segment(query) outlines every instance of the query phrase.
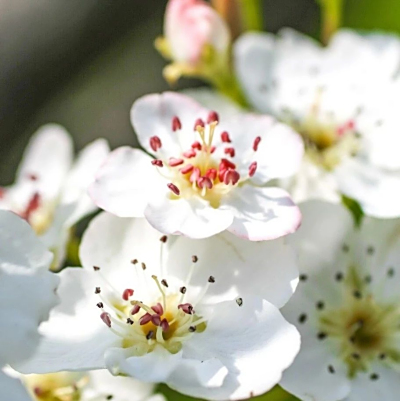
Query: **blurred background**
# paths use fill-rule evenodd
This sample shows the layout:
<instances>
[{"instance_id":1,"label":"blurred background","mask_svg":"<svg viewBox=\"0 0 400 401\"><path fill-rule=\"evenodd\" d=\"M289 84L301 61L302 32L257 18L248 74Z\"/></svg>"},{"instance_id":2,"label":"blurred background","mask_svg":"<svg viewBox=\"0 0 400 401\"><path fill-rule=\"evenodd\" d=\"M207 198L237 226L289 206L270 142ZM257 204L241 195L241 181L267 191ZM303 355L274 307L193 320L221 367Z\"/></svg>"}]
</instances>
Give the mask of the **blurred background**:
<instances>
[{"instance_id":1,"label":"blurred background","mask_svg":"<svg viewBox=\"0 0 400 401\"><path fill-rule=\"evenodd\" d=\"M144 94L169 89L161 74L162 68L166 63L153 47L153 40L162 33L163 17L166 0L0 0L0 184L5 185L11 183L23 150L31 134L41 125L48 122L55 122L64 125L73 136L78 150L97 137L107 138L113 148L124 144L135 145L136 141L129 120L129 111L134 100ZM263 0L264 23L266 30L275 32L286 25L317 37L319 29L319 9L315 0ZM350 28L400 30L400 0L346 0L344 24ZM200 84L194 81L182 80L178 88Z\"/></svg>"}]
</instances>

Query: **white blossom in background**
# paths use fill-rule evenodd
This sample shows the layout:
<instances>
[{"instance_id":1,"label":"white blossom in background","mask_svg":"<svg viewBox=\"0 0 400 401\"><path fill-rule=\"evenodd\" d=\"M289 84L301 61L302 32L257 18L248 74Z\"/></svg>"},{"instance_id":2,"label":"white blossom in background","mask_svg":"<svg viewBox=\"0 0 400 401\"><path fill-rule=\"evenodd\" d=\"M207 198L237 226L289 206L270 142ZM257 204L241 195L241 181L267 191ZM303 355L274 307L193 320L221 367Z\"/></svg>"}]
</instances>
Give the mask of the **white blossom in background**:
<instances>
[{"instance_id":1,"label":"white blossom in background","mask_svg":"<svg viewBox=\"0 0 400 401\"><path fill-rule=\"evenodd\" d=\"M51 254L35 236L32 230L26 222L11 212L5 211L0 211L0 341L1 345L0 354L0 369L4 368L7 364L21 363L32 355L40 342L38 327L40 323L47 319L51 308L55 306L58 300L55 293L59 280L56 276L48 271L52 258ZM19 380L8 376L4 371L0 370L0 400L15 401L24 401L30 398Z\"/></svg>"},{"instance_id":2,"label":"white blossom in background","mask_svg":"<svg viewBox=\"0 0 400 401\"><path fill-rule=\"evenodd\" d=\"M375 401L379 400L396 401L400 390L400 303L399 294L400 262L400 219L377 219L366 217L360 229L354 228L352 216L343 206L317 201L310 201L302 204L303 226L288 240L298 253L300 268L300 282L295 294L282 311L285 317L297 326L302 336L301 350L294 362L284 374L281 385L300 399L306 401Z\"/></svg>"},{"instance_id":3,"label":"white blossom in background","mask_svg":"<svg viewBox=\"0 0 400 401\"><path fill-rule=\"evenodd\" d=\"M22 376L22 380L34 400L41 401L106 401L110 400L115 401L166 401L162 395L153 395L155 386L151 384L140 382L132 378L120 377L113 376L106 370L97 370L89 372L66 372L52 373L41 375L30 375Z\"/></svg>"},{"instance_id":4,"label":"white blossom in background","mask_svg":"<svg viewBox=\"0 0 400 401\"><path fill-rule=\"evenodd\" d=\"M17 172L15 183L10 186L0 188L0 209L11 210L26 220L45 244L55 254L52 268L57 269L64 260L71 227L77 223L81 218L95 211L96 207L87 194L87 188L93 182L95 173L110 151L106 141L100 138L82 150L74 162L72 138L61 126L50 124L44 126L37 131L31 139Z\"/></svg>"},{"instance_id":5,"label":"white blossom in background","mask_svg":"<svg viewBox=\"0 0 400 401\"><path fill-rule=\"evenodd\" d=\"M122 147L112 152L97 174L96 179L90 190L92 198L99 207L120 217L140 217L144 215L153 227L166 234L181 234L193 238L209 237L226 229L238 236L256 241L276 238L295 231L299 225L301 217L297 207L286 192L280 188L264 186L272 179L290 176L296 172L303 155L303 145L299 136L288 127L277 122L272 117L249 114L239 114L235 117L224 120L214 111L209 111L190 98L177 93L165 93L161 95L149 95L137 100L132 109L132 122L141 144L153 157L137 149Z\"/></svg>"},{"instance_id":6,"label":"white blossom in background","mask_svg":"<svg viewBox=\"0 0 400 401\"><path fill-rule=\"evenodd\" d=\"M264 393L279 381L283 370L289 366L298 351L300 343L297 331L284 320L279 310L291 296L297 284L298 277L294 252L280 239L275 241L253 242L242 240L229 233L221 234L210 239L192 240L182 236L163 236L151 227L145 219L126 219L103 213L94 219L83 237L80 256L84 269L66 269L61 272L60 306L54 310L49 323L40 327L45 340L33 360L18 366L25 373L43 373L68 370L81 371L107 368L115 375L126 375L151 383L163 382L178 391L191 396L213 400L237 400Z\"/></svg>"},{"instance_id":7,"label":"white blossom in background","mask_svg":"<svg viewBox=\"0 0 400 401\"><path fill-rule=\"evenodd\" d=\"M398 78L400 63L400 40L394 36L379 34L360 35L348 30L339 31L326 48L309 38L286 28L277 36L269 34L248 34L239 39L235 47L235 61L240 82L251 105L258 111L271 113L282 121L288 123L302 135L305 146L305 156L299 172L293 178L281 182L291 193L296 202L314 198L338 201L341 193L354 198L361 204L366 212L377 217L395 217L400 215L400 159L397 153L400 141L397 105L400 99L400 85Z\"/></svg>"}]
</instances>

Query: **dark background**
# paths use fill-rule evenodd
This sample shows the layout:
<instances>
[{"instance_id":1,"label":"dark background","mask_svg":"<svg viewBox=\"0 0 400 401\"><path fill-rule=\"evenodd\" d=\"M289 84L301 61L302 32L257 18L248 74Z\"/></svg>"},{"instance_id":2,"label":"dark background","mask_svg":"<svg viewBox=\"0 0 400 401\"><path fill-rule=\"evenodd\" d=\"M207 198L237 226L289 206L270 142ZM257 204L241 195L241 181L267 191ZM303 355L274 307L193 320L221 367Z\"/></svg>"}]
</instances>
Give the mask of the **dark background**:
<instances>
[{"instance_id":1,"label":"dark background","mask_svg":"<svg viewBox=\"0 0 400 401\"><path fill-rule=\"evenodd\" d=\"M161 74L165 62L154 49L153 41L162 31L165 0L0 0L0 184L12 183L15 169L30 135L41 125L48 122L56 122L65 126L73 136L78 149L98 137L107 137L113 148L123 144L136 145L129 119L129 110L134 100L144 94L169 89ZM319 8L314 0L264 0L263 9L265 28L274 32L285 25L316 36L319 29ZM347 0L345 20L346 25L370 28L378 27L377 17L382 16L383 10L390 11L390 5L383 6L386 0ZM388 12L384 18L387 27L393 29L400 25L400 9L398 13ZM180 88L199 83L182 80ZM365 10L371 10L372 20ZM399 0L388 0L395 4Z\"/></svg>"}]
</instances>

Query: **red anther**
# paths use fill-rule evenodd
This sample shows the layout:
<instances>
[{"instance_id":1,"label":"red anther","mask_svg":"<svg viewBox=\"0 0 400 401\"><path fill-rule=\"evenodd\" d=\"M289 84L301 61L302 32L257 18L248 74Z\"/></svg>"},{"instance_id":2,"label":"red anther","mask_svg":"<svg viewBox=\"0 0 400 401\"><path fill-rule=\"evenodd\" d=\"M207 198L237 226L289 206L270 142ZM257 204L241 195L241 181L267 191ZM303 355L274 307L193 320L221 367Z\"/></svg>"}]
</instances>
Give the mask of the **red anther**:
<instances>
[{"instance_id":1,"label":"red anther","mask_svg":"<svg viewBox=\"0 0 400 401\"><path fill-rule=\"evenodd\" d=\"M171 167L175 167L183 164L184 162L184 160L183 159L179 159L172 157L170 159L169 157L169 162L168 162Z\"/></svg>"},{"instance_id":2,"label":"red anther","mask_svg":"<svg viewBox=\"0 0 400 401\"><path fill-rule=\"evenodd\" d=\"M168 183L170 184L167 184L167 186L174 194L178 196L180 195L180 191L177 186L172 183Z\"/></svg>"},{"instance_id":3,"label":"red anther","mask_svg":"<svg viewBox=\"0 0 400 401\"><path fill-rule=\"evenodd\" d=\"M194 149L201 150L202 148L202 144L201 146L200 142L196 141L190 146Z\"/></svg>"},{"instance_id":4,"label":"red anther","mask_svg":"<svg viewBox=\"0 0 400 401\"><path fill-rule=\"evenodd\" d=\"M162 160L156 159L154 160L153 161L152 159L151 164L156 166L159 167L163 167L163 163Z\"/></svg>"},{"instance_id":5,"label":"red anther","mask_svg":"<svg viewBox=\"0 0 400 401\"><path fill-rule=\"evenodd\" d=\"M253 145L253 150L256 151L258 150L259 143L261 142L261 137L259 136L255 138Z\"/></svg>"},{"instance_id":6,"label":"red anther","mask_svg":"<svg viewBox=\"0 0 400 401\"><path fill-rule=\"evenodd\" d=\"M231 140L228 132L226 131L225 131L221 133L221 138L222 142L227 143L231 143Z\"/></svg>"},{"instance_id":7,"label":"red anther","mask_svg":"<svg viewBox=\"0 0 400 401\"><path fill-rule=\"evenodd\" d=\"M205 124L203 120L199 118L195 121L194 127L194 131L196 131L197 127L199 126L204 128L205 126Z\"/></svg>"},{"instance_id":8,"label":"red anther","mask_svg":"<svg viewBox=\"0 0 400 401\"><path fill-rule=\"evenodd\" d=\"M134 306L131 311L130 314L133 315L137 314L140 310L142 308L138 305L134 305Z\"/></svg>"},{"instance_id":9,"label":"red anther","mask_svg":"<svg viewBox=\"0 0 400 401\"><path fill-rule=\"evenodd\" d=\"M212 189L213 185L213 183L210 178L206 177L199 177L197 181L199 188L203 189L204 187L208 189Z\"/></svg>"},{"instance_id":10,"label":"red anther","mask_svg":"<svg viewBox=\"0 0 400 401\"><path fill-rule=\"evenodd\" d=\"M139 324L142 325L144 325L148 323L152 320L152 315L151 315L148 313L146 313L146 314L142 316L139 320Z\"/></svg>"},{"instance_id":11,"label":"red anther","mask_svg":"<svg viewBox=\"0 0 400 401\"><path fill-rule=\"evenodd\" d=\"M190 183L197 182L198 178L199 178L201 173L199 168L195 167L197 168L194 168L189 179Z\"/></svg>"},{"instance_id":12,"label":"red anther","mask_svg":"<svg viewBox=\"0 0 400 401\"><path fill-rule=\"evenodd\" d=\"M34 387L33 391L36 396L39 397L44 395L42 394L46 393L39 387Z\"/></svg>"},{"instance_id":13,"label":"red anther","mask_svg":"<svg viewBox=\"0 0 400 401\"><path fill-rule=\"evenodd\" d=\"M192 305L189 303L184 303L186 304L182 304L178 305L178 309L181 309L184 313L189 314L194 314L194 310Z\"/></svg>"},{"instance_id":14,"label":"red anther","mask_svg":"<svg viewBox=\"0 0 400 401\"><path fill-rule=\"evenodd\" d=\"M102 313L101 313L100 317L103 322L109 327L111 327L111 317L109 313L105 312L104 312Z\"/></svg>"},{"instance_id":15,"label":"red anther","mask_svg":"<svg viewBox=\"0 0 400 401\"><path fill-rule=\"evenodd\" d=\"M196 156L196 151L193 149L189 149L191 150L188 150L184 152L183 151L183 156L186 158L192 158Z\"/></svg>"},{"instance_id":16,"label":"red anther","mask_svg":"<svg viewBox=\"0 0 400 401\"><path fill-rule=\"evenodd\" d=\"M152 310L156 313L161 316L164 312L162 305L159 303L155 304L157 305L151 307Z\"/></svg>"},{"instance_id":17,"label":"red anther","mask_svg":"<svg viewBox=\"0 0 400 401\"><path fill-rule=\"evenodd\" d=\"M156 326L160 326L161 322L161 319L159 315L157 314L155 314L151 316L151 322Z\"/></svg>"},{"instance_id":18,"label":"red anther","mask_svg":"<svg viewBox=\"0 0 400 401\"><path fill-rule=\"evenodd\" d=\"M35 174L30 173L30 174L27 175L28 179L30 179L32 181L36 181L38 180L38 176Z\"/></svg>"},{"instance_id":19,"label":"red anther","mask_svg":"<svg viewBox=\"0 0 400 401\"><path fill-rule=\"evenodd\" d=\"M212 111L208 114L207 123L209 124L215 122L219 122L219 116L217 112L213 111Z\"/></svg>"},{"instance_id":20,"label":"red anther","mask_svg":"<svg viewBox=\"0 0 400 401\"><path fill-rule=\"evenodd\" d=\"M217 175L217 170L215 168L211 168L209 169L208 169L205 175L205 177L207 177L211 179L213 182L216 179Z\"/></svg>"},{"instance_id":21,"label":"red anther","mask_svg":"<svg viewBox=\"0 0 400 401\"><path fill-rule=\"evenodd\" d=\"M34 212L39 208L41 200L40 197L41 196L37 193L35 193L30 200L25 210L21 215L22 218L28 221L29 221L30 218L33 212Z\"/></svg>"},{"instance_id":22,"label":"red anther","mask_svg":"<svg viewBox=\"0 0 400 401\"><path fill-rule=\"evenodd\" d=\"M354 130L355 128L355 124L354 120L349 120L347 124L347 129L350 130Z\"/></svg>"},{"instance_id":23,"label":"red anther","mask_svg":"<svg viewBox=\"0 0 400 401\"><path fill-rule=\"evenodd\" d=\"M235 155L235 149L233 147L229 147L224 149L224 153L229 155L230 157L234 157Z\"/></svg>"},{"instance_id":24,"label":"red anther","mask_svg":"<svg viewBox=\"0 0 400 401\"><path fill-rule=\"evenodd\" d=\"M210 154L213 154L215 152L216 148L215 146L211 146L210 150Z\"/></svg>"},{"instance_id":25,"label":"red anther","mask_svg":"<svg viewBox=\"0 0 400 401\"><path fill-rule=\"evenodd\" d=\"M174 116L172 120L172 129L174 132L181 129L182 127L182 125L180 119L176 116Z\"/></svg>"},{"instance_id":26,"label":"red anther","mask_svg":"<svg viewBox=\"0 0 400 401\"><path fill-rule=\"evenodd\" d=\"M192 164L187 164L187 165L179 170L182 174L186 174L192 171L194 167L193 166Z\"/></svg>"},{"instance_id":27,"label":"red anther","mask_svg":"<svg viewBox=\"0 0 400 401\"><path fill-rule=\"evenodd\" d=\"M252 162L249 167L249 176L252 177L253 177L257 169L257 162Z\"/></svg>"},{"instance_id":28,"label":"red anther","mask_svg":"<svg viewBox=\"0 0 400 401\"><path fill-rule=\"evenodd\" d=\"M150 146L153 151L156 152L162 147L162 143L159 137L158 136L154 136L150 138Z\"/></svg>"},{"instance_id":29,"label":"red anther","mask_svg":"<svg viewBox=\"0 0 400 401\"><path fill-rule=\"evenodd\" d=\"M232 169L236 169L236 165L232 162L230 160L223 158L220 163L219 168Z\"/></svg>"},{"instance_id":30,"label":"red anther","mask_svg":"<svg viewBox=\"0 0 400 401\"><path fill-rule=\"evenodd\" d=\"M167 319L164 319L162 320L160 325L163 331L166 332L169 330L170 326L169 325L169 321L168 323Z\"/></svg>"},{"instance_id":31,"label":"red anther","mask_svg":"<svg viewBox=\"0 0 400 401\"><path fill-rule=\"evenodd\" d=\"M125 289L122 295L123 300L128 301L131 296L133 296L134 292L134 290L132 289Z\"/></svg>"},{"instance_id":32,"label":"red anther","mask_svg":"<svg viewBox=\"0 0 400 401\"><path fill-rule=\"evenodd\" d=\"M223 182L227 185L231 184L234 185L239 181L240 177L240 175L236 170L228 169L225 173Z\"/></svg>"}]
</instances>

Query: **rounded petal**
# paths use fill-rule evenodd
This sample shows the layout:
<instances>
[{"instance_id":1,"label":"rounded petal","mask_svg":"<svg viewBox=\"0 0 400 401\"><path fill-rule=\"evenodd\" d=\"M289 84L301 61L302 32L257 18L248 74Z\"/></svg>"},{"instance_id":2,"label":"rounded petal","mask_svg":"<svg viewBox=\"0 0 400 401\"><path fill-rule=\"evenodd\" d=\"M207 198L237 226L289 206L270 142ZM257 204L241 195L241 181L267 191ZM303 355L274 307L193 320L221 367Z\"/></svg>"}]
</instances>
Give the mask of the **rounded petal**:
<instances>
[{"instance_id":1,"label":"rounded petal","mask_svg":"<svg viewBox=\"0 0 400 401\"><path fill-rule=\"evenodd\" d=\"M155 167L151 165L152 158L140 150L127 147L122 147L112 152L98 172L95 181L90 188L90 195L94 202L97 206L118 216L125 217L141 217L154 189L157 185L157 173Z\"/></svg>"},{"instance_id":2,"label":"rounded petal","mask_svg":"<svg viewBox=\"0 0 400 401\"><path fill-rule=\"evenodd\" d=\"M299 226L301 221L301 215L299 209L293 202L287 192L279 188L267 187L257 187L249 185L244 185L231 192L231 196L227 197L221 207L232 211L234 218L232 225L227 229L237 236L254 241L270 240L295 232Z\"/></svg>"},{"instance_id":3,"label":"rounded petal","mask_svg":"<svg viewBox=\"0 0 400 401\"><path fill-rule=\"evenodd\" d=\"M10 401L33 401L31 397L25 388L20 380L15 378L10 377L4 373L5 372L0 371L0 399Z\"/></svg>"},{"instance_id":4,"label":"rounded petal","mask_svg":"<svg viewBox=\"0 0 400 401\"><path fill-rule=\"evenodd\" d=\"M197 239L209 237L223 231L231 225L233 218L233 214L230 210L216 209L212 208L209 203L197 197L193 197L189 199L170 200L165 196L152 199L145 210L145 216L151 225L158 230L166 234L181 234L188 237Z\"/></svg>"},{"instance_id":5,"label":"rounded petal","mask_svg":"<svg viewBox=\"0 0 400 401\"><path fill-rule=\"evenodd\" d=\"M164 160L170 157L177 157L184 151L191 148L191 144L196 140L195 124L196 120L200 118L207 122L208 110L204 108L198 103L189 97L182 94L167 92L161 94L153 94L144 96L135 102L131 111L131 120L139 140L143 148L148 152L156 156L162 155ZM159 152L155 152L150 145L150 137L157 136L161 139L162 146ZM178 117L181 123L182 128L174 132L172 128L172 121L174 117Z\"/></svg>"}]
</instances>

